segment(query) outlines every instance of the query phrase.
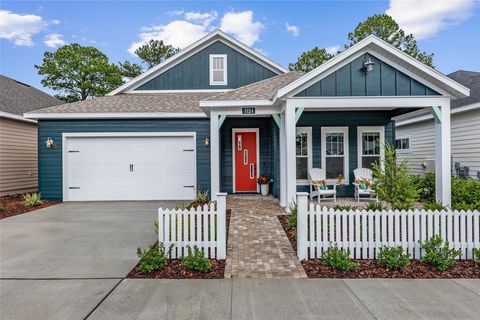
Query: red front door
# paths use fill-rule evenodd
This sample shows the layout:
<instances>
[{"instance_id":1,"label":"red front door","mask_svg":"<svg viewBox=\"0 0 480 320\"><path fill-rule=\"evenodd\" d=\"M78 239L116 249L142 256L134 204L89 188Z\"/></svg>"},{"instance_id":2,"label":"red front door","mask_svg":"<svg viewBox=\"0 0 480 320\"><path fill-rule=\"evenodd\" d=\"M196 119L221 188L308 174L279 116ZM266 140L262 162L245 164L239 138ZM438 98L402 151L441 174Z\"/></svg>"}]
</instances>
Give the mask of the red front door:
<instances>
[{"instance_id":1,"label":"red front door","mask_svg":"<svg viewBox=\"0 0 480 320\"><path fill-rule=\"evenodd\" d=\"M257 192L257 183L256 179L257 175L257 141L256 132L235 132L234 138L235 144L234 143L235 171L235 192Z\"/></svg>"}]
</instances>

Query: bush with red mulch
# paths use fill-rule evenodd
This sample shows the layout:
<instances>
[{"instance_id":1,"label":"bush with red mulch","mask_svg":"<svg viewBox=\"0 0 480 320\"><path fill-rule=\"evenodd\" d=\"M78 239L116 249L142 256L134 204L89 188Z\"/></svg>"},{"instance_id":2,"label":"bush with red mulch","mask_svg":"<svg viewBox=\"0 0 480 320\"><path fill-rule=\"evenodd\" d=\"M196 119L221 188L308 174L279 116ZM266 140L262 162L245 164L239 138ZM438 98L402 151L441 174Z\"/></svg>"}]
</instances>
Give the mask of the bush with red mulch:
<instances>
[{"instance_id":1,"label":"bush with red mulch","mask_svg":"<svg viewBox=\"0 0 480 320\"><path fill-rule=\"evenodd\" d=\"M472 260L458 260L454 266L444 271L439 271L433 266L428 265L417 260L411 260L409 265L400 270L388 270L376 260L353 260L360 264L356 270L346 271L335 270L318 259L313 260L305 260L301 262L308 277L311 278L400 278L421 279L444 278L469 278L480 279L480 264L476 263ZM288 225L288 215L280 215L278 218L292 245L295 251L297 250L296 231Z\"/></svg>"},{"instance_id":2,"label":"bush with red mulch","mask_svg":"<svg viewBox=\"0 0 480 320\"><path fill-rule=\"evenodd\" d=\"M24 205L23 199L23 195L14 195L8 196L0 197L0 202L4 210L0 210L0 220L6 218L36 210L58 204L60 202L56 202L43 200L42 199L43 203L33 207L28 207Z\"/></svg>"}]
</instances>

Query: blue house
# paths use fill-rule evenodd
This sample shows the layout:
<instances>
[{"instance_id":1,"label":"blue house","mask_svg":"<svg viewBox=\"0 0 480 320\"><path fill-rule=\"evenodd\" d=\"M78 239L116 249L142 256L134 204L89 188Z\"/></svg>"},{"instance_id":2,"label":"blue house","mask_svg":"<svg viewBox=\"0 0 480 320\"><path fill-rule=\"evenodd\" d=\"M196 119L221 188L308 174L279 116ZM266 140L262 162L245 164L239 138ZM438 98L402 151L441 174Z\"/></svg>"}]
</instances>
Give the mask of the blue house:
<instances>
[{"instance_id":1,"label":"blue house","mask_svg":"<svg viewBox=\"0 0 480 320\"><path fill-rule=\"evenodd\" d=\"M325 169L327 180L336 181L339 174L344 177L342 194L353 195L353 169L367 167L383 158L383 144L395 141L395 124L393 118L406 113L432 113L435 119L437 190L437 200L450 205L450 101L470 95L469 90L451 79L428 67L374 36L370 36L308 73L291 72L249 47L220 31L216 30L163 62L128 82L104 97L38 110L25 116L38 120L39 140L39 188L44 198L63 201L192 199L198 190L209 190L214 198L217 192L239 193L260 191L256 179L261 175L272 176L271 192L284 206L295 197L295 192L309 188L308 173L313 168Z\"/></svg>"}]
</instances>

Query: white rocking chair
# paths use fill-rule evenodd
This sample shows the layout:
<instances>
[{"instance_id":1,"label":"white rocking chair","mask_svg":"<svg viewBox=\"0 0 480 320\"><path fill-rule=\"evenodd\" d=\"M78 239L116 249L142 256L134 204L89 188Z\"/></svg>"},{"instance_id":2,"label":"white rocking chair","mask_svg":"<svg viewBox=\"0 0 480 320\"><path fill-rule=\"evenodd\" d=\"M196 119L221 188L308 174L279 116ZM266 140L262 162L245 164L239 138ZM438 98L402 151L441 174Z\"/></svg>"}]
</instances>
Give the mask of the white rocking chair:
<instances>
[{"instance_id":1,"label":"white rocking chair","mask_svg":"<svg viewBox=\"0 0 480 320\"><path fill-rule=\"evenodd\" d=\"M354 170L355 182L353 183L355 187L355 198L359 203L361 199L362 200L370 200L374 199L377 203L378 201L378 195L376 195L375 190L374 190L369 187L366 189L361 188L361 184L357 182L360 180L372 180L373 182L373 175L372 170L371 170L367 168L358 168ZM360 197L364 195L368 197Z\"/></svg>"},{"instance_id":2,"label":"white rocking chair","mask_svg":"<svg viewBox=\"0 0 480 320\"><path fill-rule=\"evenodd\" d=\"M310 197L311 201L314 197L318 197L318 203L320 203L321 199L332 198L335 203L336 201L336 184L328 183L334 188L330 189L321 189L323 185L319 181L326 180L326 175L324 169L316 168L312 168L309 173L310 191Z\"/></svg>"}]
</instances>

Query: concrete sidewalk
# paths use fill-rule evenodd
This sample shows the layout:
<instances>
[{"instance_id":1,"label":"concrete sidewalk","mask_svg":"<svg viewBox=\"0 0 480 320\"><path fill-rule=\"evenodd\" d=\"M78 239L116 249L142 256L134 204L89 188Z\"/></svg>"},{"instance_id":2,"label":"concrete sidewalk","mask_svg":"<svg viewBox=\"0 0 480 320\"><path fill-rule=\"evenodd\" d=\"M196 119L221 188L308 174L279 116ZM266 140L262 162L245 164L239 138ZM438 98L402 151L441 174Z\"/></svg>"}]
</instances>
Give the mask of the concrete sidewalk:
<instances>
[{"instance_id":1,"label":"concrete sidewalk","mask_svg":"<svg viewBox=\"0 0 480 320\"><path fill-rule=\"evenodd\" d=\"M262 319L403 319L477 319L480 312L480 280L411 280L353 279L349 280L323 279L235 279L209 280L164 280L124 279L110 291L117 280L47 280L27 282L23 280L1 280L3 289L15 287L20 290L17 295L8 295L6 290L1 290L0 319L7 319L142 319Z\"/></svg>"}]
</instances>

